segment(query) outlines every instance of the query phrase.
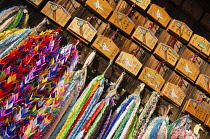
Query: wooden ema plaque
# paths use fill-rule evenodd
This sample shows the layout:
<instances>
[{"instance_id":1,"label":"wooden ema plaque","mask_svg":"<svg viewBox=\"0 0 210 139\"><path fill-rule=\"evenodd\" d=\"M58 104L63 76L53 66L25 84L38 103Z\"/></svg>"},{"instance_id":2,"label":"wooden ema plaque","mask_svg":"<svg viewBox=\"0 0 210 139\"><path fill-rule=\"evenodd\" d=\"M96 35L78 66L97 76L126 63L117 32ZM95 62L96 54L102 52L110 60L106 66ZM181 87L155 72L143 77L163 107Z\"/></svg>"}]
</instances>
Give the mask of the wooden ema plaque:
<instances>
[{"instance_id":1,"label":"wooden ema plaque","mask_svg":"<svg viewBox=\"0 0 210 139\"><path fill-rule=\"evenodd\" d=\"M77 17L75 17L68 27L67 30L69 31L82 40L87 44L92 41L92 40L96 34L97 32L97 30L88 22L84 20Z\"/></svg>"},{"instance_id":2,"label":"wooden ema plaque","mask_svg":"<svg viewBox=\"0 0 210 139\"><path fill-rule=\"evenodd\" d=\"M86 3L87 6L94 12L100 15L102 18L107 19L108 15L109 16L113 9L112 8L107 1L103 0L87 0Z\"/></svg>"},{"instance_id":3,"label":"wooden ema plaque","mask_svg":"<svg viewBox=\"0 0 210 139\"><path fill-rule=\"evenodd\" d=\"M206 118L206 117L208 114L208 112L204 106L199 102L195 100L191 99L186 102L184 108L183 106L183 111L188 113L190 114L195 118L200 121L204 122Z\"/></svg>"},{"instance_id":4,"label":"wooden ema plaque","mask_svg":"<svg viewBox=\"0 0 210 139\"><path fill-rule=\"evenodd\" d=\"M188 47L189 47L196 52L198 52L201 56L205 57L205 58L209 56L210 52L210 43L203 37L196 34L194 34L190 40L189 45L188 43Z\"/></svg>"},{"instance_id":5,"label":"wooden ema plaque","mask_svg":"<svg viewBox=\"0 0 210 139\"><path fill-rule=\"evenodd\" d=\"M117 11L113 12L113 13L109 19L110 24L111 23L118 28L128 35L130 35L132 31L135 26L135 25L128 16L119 12L115 12Z\"/></svg>"},{"instance_id":6,"label":"wooden ema plaque","mask_svg":"<svg viewBox=\"0 0 210 139\"><path fill-rule=\"evenodd\" d=\"M136 57L132 55L122 51L115 62L120 66L135 76L137 75L142 66L142 65Z\"/></svg>"},{"instance_id":7,"label":"wooden ema plaque","mask_svg":"<svg viewBox=\"0 0 210 139\"><path fill-rule=\"evenodd\" d=\"M168 31L175 36L179 38L180 38L180 40L184 42L188 42L189 41L191 36L192 36L193 31L184 23L175 19L173 19L169 25L168 27Z\"/></svg>"},{"instance_id":8,"label":"wooden ema plaque","mask_svg":"<svg viewBox=\"0 0 210 139\"><path fill-rule=\"evenodd\" d=\"M151 0L127 0L127 1L132 3L136 5L134 6L143 10L147 10L146 9L151 2Z\"/></svg>"},{"instance_id":9,"label":"wooden ema plaque","mask_svg":"<svg viewBox=\"0 0 210 139\"><path fill-rule=\"evenodd\" d=\"M174 104L175 106L180 107L183 101L186 96L186 95L181 89L181 88L174 84L168 82L168 83L165 84L160 94L160 95L168 100Z\"/></svg>"},{"instance_id":10,"label":"wooden ema plaque","mask_svg":"<svg viewBox=\"0 0 210 139\"><path fill-rule=\"evenodd\" d=\"M135 41L140 44L144 47L149 51L152 51L154 48L158 40L153 33L149 30L140 26L138 26L134 33L133 32L132 39Z\"/></svg>"},{"instance_id":11,"label":"wooden ema plaque","mask_svg":"<svg viewBox=\"0 0 210 139\"><path fill-rule=\"evenodd\" d=\"M176 68L175 66L175 70L183 76L187 78L187 79L193 83L194 83L196 79L200 72L198 68L196 67L194 63L190 61L183 58L181 58L178 62Z\"/></svg>"},{"instance_id":12,"label":"wooden ema plaque","mask_svg":"<svg viewBox=\"0 0 210 139\"><path fill-rule=\"evenodd\" d=\"M169 46L162 43L159 43L154 52L154 55L160 59L168 64L168 65L173 67L173 65L174 67L179 57L179 55Z\"/></svg>"},{"instance_id":13,"label":"wooden ema plaque","mask_svg":"<svg viewBox=\"0 0 210 139\"><path fill-rule=\"evenodd\" d=\"M156 91L160 91L165 81L160 74L157 73L156 70L151 69L147 67L145 67L141 73L139 77L139 79L150 87L154 90Z\"/></svg>"},{"instance_id":14,"label":"wooden ema plaque","mask_svg":"<svg viewBox=\"0 0 210 139\"><path fill-rule=\"evenodd\" d=\"M205 126L209 128L210 128L210 114L208 114L205 120L204 125Z\"/></svg>"},{"instance_id":15,"label":"wooden ema plaque","mask_svg":"<svg viewBox=\"0 0 210 139\"><path fill-rule=\"evenodd\" d=\"M64 27L69 20L71 16L70 15L63 7L53 2L49 1L47 3L41 11L44 14L51 19L57 23L61 26Z\"/></svg>"},{"instance_id":16,"label":"wooden ema plaque","mask_svg":"<svg viewBox=\"0 0 210 139\"><path fill-rule=\"evenodd\" d=\"M207 76L203 74L200 74L195 84L204 91L210 93L210 77Z\"/></svg>"},{"instance_id":17,"label":"wooden ema plaque","mask_svg":"<svg viewBox=\"0 0 210 139\"><path fill-rule=\"evenodd\" d=\"M164 8L160 7L159 6L155 4L151 4L150 8L147 12L151 17L161 25L166 28L171 19L171 18L165 10Z\"/></svg>"},{"instance_id":18,"label":"wooden ema plaque","mask_svg":"<svg viewBox=\"0 0 210 139\"><path fill-rule=\"evenodd\" d=\"M99 35L93 43L92 46L93 47L99 51L100 52L107 57L112 60L115 58L119 51L119 49L112 40L102 35Z\"/></svg>"},{"instance_id":19,"label":"wooden ema plaque","mask_svg":"<svg viewBox=\"0 0 210 139\"><path fill-rule=\"evenodd\" d=\"M39 7L40 4L44 1L46 0L25 0L37 7Z\"/></svg>"}]
</instances>

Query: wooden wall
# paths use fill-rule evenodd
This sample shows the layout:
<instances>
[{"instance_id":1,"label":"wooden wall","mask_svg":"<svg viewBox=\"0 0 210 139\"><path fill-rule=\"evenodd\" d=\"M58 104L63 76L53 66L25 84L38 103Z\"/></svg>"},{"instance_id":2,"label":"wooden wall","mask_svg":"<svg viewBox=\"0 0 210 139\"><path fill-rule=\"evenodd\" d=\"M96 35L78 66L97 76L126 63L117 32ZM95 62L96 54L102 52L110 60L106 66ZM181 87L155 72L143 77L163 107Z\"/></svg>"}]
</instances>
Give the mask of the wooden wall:
<instances>
[{"instance_id":1,"label":"wooden wall","mask_svg":"<svg viewBox=\"0 0 210 139\"><path fill-rule=\"evenodd\" d=\"M165 7L165 9L172 18L182 21L186 21L186 23L193 31L193 33L206 37L210 42L210 36L209 32L207 28L201 25L201 20L206 13L196 0L152 0L151 3L154 3L162 7ZM143 64L143 66L137 76L135 77L128 73L126 73L123 81L120 86L121 89L125 89L127 92L127 94L131 94L134 90L137 85L141 82L137 79L144 67L149 67L153 69L157 68L159 61L152 53L147 51L141 46L132 41L131 36L127 36L120 31L113 40L120 50L132 54L134 50L139 49L139 51L136 56L139 61ZM166 100L161 98L159 102L159 107L163 106L172 105L173 107L170 116L170 120L173 121L182 116L183 116L182 110L185 102L190 98L197 99L202 92L193 84L186 80L185 79L183 85L181 86L182 90L186 93L186 97L181 107L178 108ZM73 16L63 29L62 35L67 39L62 41L63 44L67 43L74 43L74 39L78 39L70 33L65 30L66 28L75 16L84 19L86 19L93 14L92 12L87 9L83 3L72 0L68 8L68 12ZM12 5L15 3L18 4L22 3L28 5L30 17L29 23L30 27L36 26L45 16L39 12L46 2L45 2L39 7L35 7L24 0L5 0L0 4L0 9L7 6ZM111 37L116 28L108 23L107 21L102 20L96 15L90 23L98 30L97 35L103 35L109 38ZM96 74L101 73L105 70L107 66L109 61L106 57L101 54L97 52L97 55L94 60L89 71L88 70L89 76L87 82ZM150 23L154 21L146 15L146 11L139 10L134 7L134 9L129 16L134 23L136 28L138 25L148 28ZM169 67L165 64L164 68L161 68L160 73L166 81L172 83L177 84L180 78L180 75L174 71L174 67ZM158 25L156 25L152 31L158 39L158 43L162 43L169 44L172 39L172 35L165 29ZM181 58L190 59L194 53L184 44L177 40L173 48L177 51ZM120 12L125 13L132 6L123 0L107 0L112 7L112 8ZM125 70L114 64L109 69L105 76L109 79L109 81L115 82L120 75L124 71ZM202 73L210 76L210 67L209 62L205 59L198 57L195 63ZM81 65L93 49L90 47L93 41L87 45L81 42L78 46L81 55L80 58ZM142 94L142 101L144 104L147 100L152 90L151 88L147 87ZM207 130L201 134L201 139L207 138L206 139L210 138L210 130L208 133L208 129L204 129ZM51 24L46 26L46 28L56 28L59 26L51 20ZM210 111L210 104L205 101L205 107ZM192 126L194 127L197 122L193 120Z\"/></svg>"}]
</instances>

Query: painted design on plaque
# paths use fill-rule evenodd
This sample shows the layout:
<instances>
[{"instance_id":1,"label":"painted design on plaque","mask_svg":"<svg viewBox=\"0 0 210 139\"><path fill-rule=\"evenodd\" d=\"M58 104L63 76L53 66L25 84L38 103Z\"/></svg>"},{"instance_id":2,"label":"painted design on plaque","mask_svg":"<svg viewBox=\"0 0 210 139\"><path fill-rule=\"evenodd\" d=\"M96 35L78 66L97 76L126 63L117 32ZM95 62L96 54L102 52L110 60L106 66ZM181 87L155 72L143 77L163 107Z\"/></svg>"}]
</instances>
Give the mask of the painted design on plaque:
<instances>
[{"instance_id":1,"label":"painted design on plaque","mask_svg":"<svg viewBox=\"0 0 210 139\"><path fill-rule=\"evenodd\" d=\"M205 43L205 41L200 41L202 42L197 42L199 47L201 47L203 49L207 49Z\"/></svg>"},{"instance_id":2,"label":"painted design on plaque","mask_svg":"<svg viewBox=\"0 0 210 139\"><path fill-rule=\"evenodd\" d=\"M100 5L99 0L98 0L94 2L93 3L94 7L95 5L96 10L99 9L104 10L102 7L103 4L101 4Z\"/></svg>"},{"instance_id":3,"label":"painted design on plaque","mask_svg":"<svg viewBox=\"0 0 210 139\"><path fill-rule=\"evenodd\" d=\"M83 36L84 35L83 26L86 24L88 24L90 28L94 31L96 31L87 21L77 18L75 19L79 20L77 22L78 27L79 25L78 34L79 34Z\"/></svg>"},{"instance_id":4,"label":"painted design on plaque","mask_svg":"<svg viewBox=\"0 0 210 139\"><path fill-rule=\"evenodd\" d=\"M108 47L106 43L107 42L104 42L100 44L100 48L105 51L109 51L110 53L110 48L109 50L110 44Z\"/></svg>"},{"instance_id":5,"label":"painted design on plaque","mask_svg":"<svg viewBox=\"0 0 210 139\"><path fill-rule=\"evenodd\" d=\"M174 98L178 98L177 94L174 89L173 87L172 91L169 92L171 92L171 96Z\"/></svg>"},{"instance_id":6,"label":"painted design on plaque","mask_svg":"<svg viewBox=\"0 0 210 139\"><path fill-rule=\"evenodd\" d=\"M183 68L185 71L185 72L189 73L187 72L192 73L191 69L188 65L187 63Z\"/></svg>"},{"instance_id":7,"label":"painted design on plaque","mask_svg":"<svg viewBox=\"0 0 210 139\"><path fill-rule=\"evenodd\" d=\"M143 3L145 2L142 0L134 0L138 3L144 4Z\"/></svg>"},{"instance_id":8,"label":"painted design on plaque","mask_svg":"<svg viewBox=\"0 0 210 139\"><path fill-rule=\"evenodd\" d=\"M144 76L145 79L148 80L148 83L150 86L152 86L156 89L160 86L161 83L160 83L160 81L157 81L160 80L160 77L159 76L155 76L155 72L154 71L148 71L148 73ZM153 80L154 81L154 83L151 82L149 80ZM150 79L148 80L148 79Z\"/></svg>"},{"instance_id":9,"label":"painted design on plaque","mask_svg":"<svg viewBox=\"0 0 210 139\"><path fill-rule=\"evenodd\" d=\"M129 60L128 57L126 59L121 62L128 67L133 67L133 65L131 65Z\"/></svg>"},{"instance_id":10,"label":"painted design on plaque","mask_svg":"<svg viewBox=\"0 0 210 139\"><path fill-rule=\"evenodd\" d=\"M117 18L119 19L118 24L120 27L121 29L122 27L122 19L123 19L125 15L122 14L117 12Z\"/></svg>"},{"instance_id":11,"label":"painted design on plaque","mask_svg":"<svg viewBox=\"0 0 210 139\"><path fill-rule=\"evenodd\" d=\"M56 13L57 9L62 9L64 13L68 16L70 16L65 10L62 6L57 5L56 3L50 2L48 3L52 4L50 6L51 11L52 9L52 16L55 21L56 21Z\"/></svg>"},{"instance_id":12,"label":"painted design on plaque","mask_svg":"<svg viewBox=\"0 0 210 139\"><path fill-rule=\"evenodd\" d=\"M159 10L158 11L154 13L157 18L159 19L163 19L163 16L162 18L161 14Z\"/></svg>"}]
</instances>

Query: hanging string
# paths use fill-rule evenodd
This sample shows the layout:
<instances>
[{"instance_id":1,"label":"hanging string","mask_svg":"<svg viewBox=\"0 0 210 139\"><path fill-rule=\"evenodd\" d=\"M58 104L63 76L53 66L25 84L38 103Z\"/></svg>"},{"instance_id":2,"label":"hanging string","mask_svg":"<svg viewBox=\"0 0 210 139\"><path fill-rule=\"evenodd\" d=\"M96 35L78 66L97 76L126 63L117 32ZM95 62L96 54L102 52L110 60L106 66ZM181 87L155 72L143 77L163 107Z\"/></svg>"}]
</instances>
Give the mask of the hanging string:
<instances>
[{"instance_id":1,"label":"hanging string","mask_svg":"<svg viewBox=\"0 0 210 139\"><path fill-rule=\"evenodd\" d=\"M194 63L196 59L198 56L199 55L194 54L192 58L191 57L191 62L193 62Z\"/></svg>"},{"instance_id":2,"label":"hanging string","mask_svg":"<svg viewBox=\"0 0 210 139\"><path fill-rule=\"evenodd\" d=\"M90 21L94 18L94 14L91 15L91 16L87 18L87 22L90 23Z\"/></svg>"},{"instance_id":3,"label":"hanging string","mask_svg":"<svg viewBox=\"0 0 210 139\"><path fill-rule=\"evenodd\" d=\"M157 23L156 22L152 22L149 24L149 28L147 28L151 31L156 24L157 26Z\"/></svg>"},{"instance_id":4,"label":"hanging string","mask_svg":"<svg viewBox=\"0 0 210 139\"><path fill-rule=\"evenodd\" d=\"M127 12L126 16L128 16L132 10L133 8L134 6L135 8L135 4L133 4L130 8L129 10L126 10Z\"/></svg>"},{"instance_id":5,"label":"hanging string","mask_svg":"<svg viewBox=\"0 0 210 139\"><path fill-rule=\"evenodd\" d=\"M169 46L173 48L176 42L177 42L177 38L174 36L172 36L172 40L169 45Z\"/></svg>"},{"instance_id":6,"label":"hanging string","mask_svg":"<svg viewBox=\"0 0 210 139\"><path fill-rule=\"evenodd\" d=\"M163 8L164 9L166 9L166 7L168 3L168 2L167 0Z\"/></svg>"},{"instance_id":7,"label":"hanging string","mask_svg":"<svg viewBox=\"0 0 210 139\"><path fill-rule=\"evenodd\" d=\"M136 57L136 56L140 50L140 48L137 48L133 50L133 56L131 57Z\"/></svg>"},{"instance_id":8,"label":"hanging string","mask_svg":"<svg viewBox=\"0 0 210 139\"><path fill-rule=\"evenodd\" d=\"M77 40L79 39L73 41L75 41L75 44L73 45L77 46L82 40Z\"/></svg>"},{"instance_id":9,"label":"hanging string","mask_svg":"<svg viewBox=\"0 0 210 139\"><path fill-rule=\"evenodd\" d=\"M183 79L184 81L183 77L181 77L178 82L177 85L179 87L181 87L183 83Z\"/></svg>"},{"instance_id":10,"label":"hanging string","mask_svg":"<svg viewBox=\"0 0 210 139\"><path fill-rule=\"evenodd\" d=\"M201 93L198 99L199 100L195 100L201 103L203 102L204 98L206 98L205 94L203 92L202 95Z\"/></svg>"},{"instance_id":11,"label":"hanging string","mask_svg":"<svg viewBox=\"0 0 210 139\"><path fill-rule=\"evenodd\" d=\"M113 34L111 38L109 39L113 40L118 32L119 30L118 28Z\"/></svg>"},{"instance_id":12,"label":"hanging string","mask_svg":"<svg viewBox=\"0 0 210 139\"><path fill-rule=\"evenodd\" d=\"M165 65L165 63L163 62L159 62L159 63L156 69L156 72L159 74L161 67Z\"/></svg>"},{"instance_id":13,"label":"hanging string","mask_svg":"<svg viewBox=\"0 0 210 139\"><path fill-rule=\"evenodd\" d=\"M105 74L111 65L112 65L113 61L114 60L110 60L109 64L105 70L104 69L103 75L105 75Z\"/></svg>"}]
</instances>

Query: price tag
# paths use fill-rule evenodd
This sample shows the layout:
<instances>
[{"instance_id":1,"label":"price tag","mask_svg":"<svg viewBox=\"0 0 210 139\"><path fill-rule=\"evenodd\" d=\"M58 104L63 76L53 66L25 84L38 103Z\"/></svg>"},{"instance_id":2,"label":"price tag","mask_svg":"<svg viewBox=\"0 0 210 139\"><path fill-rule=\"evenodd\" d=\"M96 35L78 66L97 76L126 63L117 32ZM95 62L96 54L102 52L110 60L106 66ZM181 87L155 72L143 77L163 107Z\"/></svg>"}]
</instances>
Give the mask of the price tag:
<instances>
[{"instance_id":1,"label":"price tag","mask_svg":"<svg viewBox=\"0 0 210 139\"><path fill-rule=\"evenodd\" d=\"M181 58L178 62L176 68L175 66L175 70L185 77L189 80L194 83L196 79L200 72L200 70L196 67L194 63L188 60Z\"/></svg>"},{"instance_id":2,"label":"price tag","mask_svg":"<svg viewBox=\"0 0 210 139\"><path fill-rule=\"evenodd\" d=\"M187 112L197 119L203 122L205 121L206 117L208 114L208 112L204 106L199 102L195 100L191 99L187 101L183 109L184 109L185 112Z\"/></svg>"},{"instance_id":3,"label":"price tag","mask_svg":"<svg viewBox=\"0 0 210 139\"><path fill-rule=\"evenodd\" d=\"M142 65L136 57L132 55L122 51L118 57L116 61L116 65L117 64L129 72L135 76L137 75L142 66Z\"/></svg>"},{"instance_id":4,"label":"price tag","mask_svg":"<svg viewBox=\"0 0 210 139\"><path fill-rule=\"evenodd\" d=\"M174 84L168 82L168 83L165 84L160 94L162 96L170 101L175 105L178 107L180 107L183 101L186 96L186 95L181 89L181 88Z\"/></svg>"},{"instance_id":5,"label":"price tag","mask_svg":"<svg viewBox=\"0 0 210 139\"><path fill-rule=\"evenodd\" d=\"M132 37L133 41L134 40L138 43L144 46L148 51L152 51L154 48L158 40L153 33L149 30L140 26L139 25L133 34Z\"/></svg>"},{"instance_id":6,"label":"price tag","mask_svg":"<svg viewBox=\"0 0 210 139\"><path fill-rule=\"evenodd\" d=\"M176 63L179 57L179 56L175 51L174 49L169 46L162 43L159 43L154 52L154 55L161 59L161 61L163 61L170 65L171 66L175 66Z\"/></svg>"},{"instance_id":7,"label":"price tag","mask_svg":"<svg viewBox=\"0 0 210 139\"><path fill-rule=\"evenodd\" d=\"M135 7L139 8L143 10L147 10L146 9L151 2L151 0L128 0L126 1L131 2L135 4Z\"/></svg>"},{"instance_id":8,"label":"price tag","mask_svg":"<svg viewBox=\"0 0 210 139\"><path fill-rule=\"evenodd\" d=\"M168 27L168 31L173 34L173 35L178 37L185 42L188 42L190 38L192 35L193 31L184 23L175 19L173 19L169 25Z\"/></svg>"},{"instance_id":9,"label":"price tag","mask_svg":"<svg viewBox=\"0 0 210 139\"><path fill-rule=\"evenodd\" d=\"M204 57L208 57L210 53L210 43L203 37L196 34L194 34L191 39L188 45L190 48L197 52L202 56Z\"/></svg>"},{"instance_id":10,"label":"price tag","mask_svg":"<svg viewBox=\"0 0 210 139\"><path fill-rule=\"evenodd\" d=\"M44 14L51 19L57 23L61 26L64 27L69 20L71 16L70 15L63 7L53 2L49 1L47 3L41 11Z\"/></svg>"},{"instance_id":11,"label":"price tag","mask_svg":"<svg viewBox=\"0 0 210 139\"><path fill-rule=\"evenodd\" d=\"M210 93L210 77L207 76L203 74L200 74L195 84L199 87L204 91Z\"/></svg>"},{"instance_id":12,"label":"price tag","mask_svg":"<svg viewBox=\"0 0 210 139\"><path fill-rule=\"evenodd\" d=\"M100 15L102 18L107 19L108 15L109 16L113 9L112 8L107 1L103 0L87 0L86 3L88 7L96 13Z\"/></svg>"},{"instance_id":13,"label":"price tag","mask_svg":"<svg viewBox=\"0 0 210 139\"><path fill-rule=\"evenodd\" d=\"M154 90L156 91L160 91L160 90L162 87L165 81L160 74L157 73L156 70L151 69L147 67L145 67L141 73L139 77L140 80L142 81Z\"/></svg>"},{"instance_id":14,"label":"price tag","mask_svg":"<svg viewBox=\"0 0 210 139\"><path fill-rule=\"evenodd\" d=\"M164 8L160 7L155 4L151 4L150 8L147 13L156 21L164 27L166 28L171 19L171 18L165 10Z\"/></svg>"},{"instance_id":15,"label":"price tag","mask_svg":"<svg viewBox=\"0 0 210 139\"><path fill-rule=\"evenodd\" d=\"M87 44L92 41L92 40L96 34L97 32L97 30L88 22L84 20L77 17L75 17L68 27L67 30L69 31L82 40Z\"/></svg>"},{"instance_id":16,"label":"price tag","mask_svg":"<svg viewBox=\"0 0 210 139\"><path fill-rule=\"evenodd\" d=\"M119 51L119 49L112 40L102 35L99 35L93 43L92 46L107 57L112 60L115 58Z\"/></svg>"},{"instance_id":17,"label":"price tag","mask_svg":"<svg viewBox=\"0 0 210 139\"><path fill-rule=\"evenodd\" d=\"M128 35L130 35L130 34L132 31L135 25L128 16L119 12L113 12L112 16L110 17L109 22L111 23L118 28Z\"/></svg>"}]
</instances>

